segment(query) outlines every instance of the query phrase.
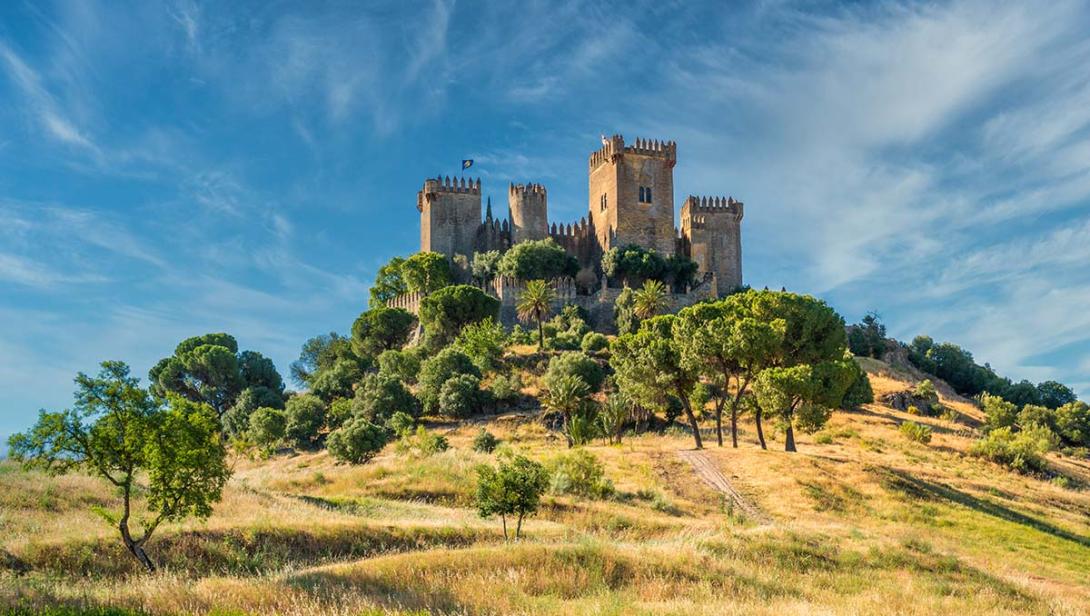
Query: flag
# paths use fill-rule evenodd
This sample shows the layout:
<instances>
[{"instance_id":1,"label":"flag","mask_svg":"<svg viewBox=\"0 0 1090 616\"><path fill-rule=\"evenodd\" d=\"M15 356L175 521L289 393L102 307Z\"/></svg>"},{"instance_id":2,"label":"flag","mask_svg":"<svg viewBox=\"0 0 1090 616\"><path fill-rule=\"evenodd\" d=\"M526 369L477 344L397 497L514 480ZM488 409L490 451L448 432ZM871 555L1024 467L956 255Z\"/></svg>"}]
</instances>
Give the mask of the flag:
<instances>
[{"instance_id":1,"label":"flag","mask_svg":"<svg viewBox=\"0 0 1090 616\"><path fill-rule=\"evenodd\" d=\"M470 168L473 164L473 159L465 159L463 160L462 161L462 169L465 170Z\"/></svg>"}]
</instances>

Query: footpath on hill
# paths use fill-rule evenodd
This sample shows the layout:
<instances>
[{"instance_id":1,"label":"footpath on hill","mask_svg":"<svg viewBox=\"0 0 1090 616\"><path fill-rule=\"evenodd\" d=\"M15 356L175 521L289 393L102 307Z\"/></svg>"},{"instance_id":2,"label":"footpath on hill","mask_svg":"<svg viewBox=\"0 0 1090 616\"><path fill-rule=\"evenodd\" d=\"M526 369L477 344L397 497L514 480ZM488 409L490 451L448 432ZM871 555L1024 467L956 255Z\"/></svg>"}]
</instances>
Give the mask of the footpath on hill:
<instances>
[{"instance_id":1,"label":"footpath on hill","mask_svg":"<svg viewBox=\"0 0 1090 616\"><path fill-rule=\"evenodd\" d=\"M728 498L736 509L742 511L747 518L760 525L773 525L772 519L737 491L726 476L710 461L704 452L696 450L685 450L678 452L679 457L690 465L701 479L711 487Z\"/></svg>"}]
</instances>

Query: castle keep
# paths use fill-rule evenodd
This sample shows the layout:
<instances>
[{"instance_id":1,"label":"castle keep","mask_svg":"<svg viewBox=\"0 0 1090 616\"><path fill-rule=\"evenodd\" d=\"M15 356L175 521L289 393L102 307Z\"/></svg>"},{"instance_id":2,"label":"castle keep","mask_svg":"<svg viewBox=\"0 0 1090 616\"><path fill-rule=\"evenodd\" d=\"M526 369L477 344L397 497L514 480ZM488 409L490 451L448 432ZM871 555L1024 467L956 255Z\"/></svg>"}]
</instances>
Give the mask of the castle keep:
<instances>
[{"instance_id":1,"label":"castle keep","mask_svg":"<svg viewBox=\"0 0 1090 616\"><path fill-rule=\"evenodd\" d=\"M673 170L678 159L676 142L639 139L628 145L620 134L602 140L602 147L588 157L588 214L575 223L549 223L547 190L542 184L511 184L508 189L508 216L502 219L494 216L490 199L482 216L481 180L440 178L426 180L416 199L421 219L421 251L436 251L459 261L458 254L472 260L473 253L494 250L504 251L519 242L552 238L581 264L579 292L591 291L590 285L607 292L610 286L601 273L600 260L607 249L632 245L655 250L663 256L682 255L698 263L698 285L686 291L703 296L721 296L742 285L741 252L741 223L744 205L731 197L687 196L680 209L680 226L675 222ZM512 281L497 281L493 290L503 298L500 289ZM588 285L586 280L597 280L598 284Z\"/></svg>"}]
</instances>

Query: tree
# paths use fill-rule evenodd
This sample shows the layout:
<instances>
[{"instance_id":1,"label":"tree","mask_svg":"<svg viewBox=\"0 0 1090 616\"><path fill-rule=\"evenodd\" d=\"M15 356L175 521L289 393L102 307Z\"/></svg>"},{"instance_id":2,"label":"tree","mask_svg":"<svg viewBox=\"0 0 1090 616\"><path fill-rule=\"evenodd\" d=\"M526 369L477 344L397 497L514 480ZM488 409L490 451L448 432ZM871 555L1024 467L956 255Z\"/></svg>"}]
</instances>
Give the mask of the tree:
<instances>
[{"instance_id":1,"label":"tree","mask_svg":"<svg viewBox=\"0 0 1090 616\"><path fill-rule=\"evenodd\" d=\"M575 445L575 440L572 433L572 420L574 416L581 408L590 392L588 387L584 380L575 374L562 374L555 378L545 391L542 401L546 407L561 414L563 430L569 448Z\"/></svg>"},{"instance_id":2,"label":"tree","mask_svg":"<svg viewBox=\"0 0 1090 616\"><path fill-rule=\"evenodd\" d=\"M507 337L502 326L495 320L490 318L483 321L466 325L462 330L455 341L455 345L463 350L472 360L482 373L489 372L496 369L503 353Z\"/></svg>"},{"instance_id":3,"label":"tree","mask_svg":"<svg viewBox=\"0 0 1090 616\"><path fill-rule=\"evenodd\" d=\"M355 321L352 328L351 345L356 356L374 358L384 351L403 347L407 343L416 323L416 317L407 311L397 308L376 307L363 312Z\"/></svg>"},{"instance_id":4,"label":"tree","mask_svg":"<svg viewBox=\"0 0 1090 616\"><path fill-rule=\"evenodd\" d=\"M1073 401L1062 406L1056 410L1054 419L1058 433L1068 444L1080 447L1090 447L1090 405L1080 401Z\"/></svg>"},{"instance_id":5,"label":"tree","mask_svg":"<svg viewBox=\"0 0 1090 616\"><path fill-rule=\"evenodd\" d=\"M644 321L636 334L626 334L616 339L612 348L613 354L610 361L622 390L640 401L661 400L664 394L669 394L678 399L692 431L696 449L703 449L698 423L690 402L691 393L699 378L699 373L690 363L682 361L682 342L674 336L675 315L663 315Z\"/></svg>"},{"instance_id":6,"label":"tree","mask_svg":"<svg viewBox=\"0 0 1090 616\"><path fill-rule=\"evenodd\" d=\"M501 518L505 540L508 540L507 516L513 515L517 516L515 535L516 540L521 537L521 528L524 517L538 511L541 496L547 488L549 481L548 473L542 465L520 455L516 455L507 460L501 460L497 467L482 465L477 468L477 486L476 503L480 517L487 518L498 514Z\"/></svg>"},{"instance_id":7,"label":"tree","mask_svg":"<svg viewBox=\"0 0 1090 616\"><path fill-rule=\"evenodd\" d=\"M327 445L330 454L337 460L352 464L362 464L368 462L384 448L389 439L388 429L361 418L356 418L349 421L341 427L331 432L328 438Z\"/></svg>"},{"instance_id":8,"label":"tree","mask_svg":"<svg viewBox=\"0 0 1090 616\"><path fill-rule=\"evenodd\" d=\"M315 395L309 394L295 395L287 401L285 411L287 420L285 432L286 437L299 447L311 447L317 444L320 438L320 433L325 424L326 416L326 410L323 401Z\"/></svg>"},{"instance_id":9,"label":"tree","mask_svg":"<svg viewBox=\"0 0 1090 616\"><path fill-rule=\"evenodd\" d=\"M636 315L635 308L635 291L627 286L622 289L614 303L614 320L618 334L625 334L634 333L638 330L639 324L639 319Z\"/></svg>"},{"instance_id":10,"label":"tree","mask_svg":"<svg viewBox=\"0 0 1090 616\"><path fill-rule=\"evenodd\" d=\"M521 280L550 279L563 276L575 277L579 269L577 260L571 256L551 238L519 242L503 254L498 265L498 271L501 275Z\"/></svg>"},{"instance_id":11,"label":"tree","mask_svg":"<svg viewBox=\"0 0 1090 616\"><path fill-rule=\"evenodd\" d=\"M648 250L636 245L610 248L603 256L601 262L602 269L606 276L613 279L621 280L625 286L649 280L663 281L667 270L667 262L654 250Z\"/></svg>"},{"instance_id":12,"label":"tree","mask_svg":"<svg viewBox=\"0 0 1090 616\"><path fill-rule=\"evenodd\" d=\"M589 393L597 392L601 387L606 375L601 365L592 358L580 351L570 351L551 357L543 379L546 389L551 388L553 383L563 376L573 375L579 377L585 384Z\"/></svg>"},{"instance_id":13,"label":"tree","mask_svg":"<svg viewBox=\"0 0 1090 616\"><path fill-rule=\"evenodd\" d=\"M443 385L440 390L438 405L439 410L442 415L455 418L466 418L475 414L480 410L483 394L480 389L480 378L470 374L461 374L450 377Z\"/></svg>"},{"instance_id":14,"label":"tree","mask_svg":"<svg viewBox=\"0 0 1090 616\"><path fill-rule=\"evenodd\" d=\"M208 405L187 400L175 394L168 394L165 406L139 386L139 380L129 376L129 368L122 362L106 361L97 377L78 374L74 408L60 412L41 411L37 424L27 432L10 438L11 455L29 468L38 467L57 474L81 469L106 480L118 490L122 501L121 513L113 518L126 548L149 573L157 568L144 548L161 523L190 517L206 518L212 513L212 504L219 500L230 472L226 464L226 452L219 434L219 419ZM133 496L143 494L146 500L147 520L137 532L130 526L134 513ZM140 479L146 479L146 485L139 485Z\"/></svg>"},{"instance_id":15,"label":"tree","mask_svg":"<svg viewBox=\"0 0 1090 616\"><path fill-rule=\"evenodd\" d=\"M424 327L426 340L431 348L437 348L448 344L454 340L466 325L490 319L498 320L499 312L499 300L470 285L455 285L445 287L431 294L421 302L420 313L420 320Z\"/></svg>"},{"instance_id":16,"label":"tree","mask_svg":"<svg viewBox=\"0 0 1090 616\"><path fill-rule=\"evenodd\" d=\"M497 250L482 252L475 252L471 264L471 274L478 284L485 285L494 279L499 270L499 264L501 257L501 253Z\"/></svg>"},{"instance_id":17,"label":"tree","mask_svg":"<svg viewBox=\"0 0 1090 616\"><path fill-rule=\"evenodd\" d=\"M386 306L388 302L409 291L402 270L405 260L401 257L395 257L378 269L375 281L370 289L370 297L369 306L373 308Z\"/></svg>"},{"instance_id":18,"label":"tree","mask_svg":"<svg viewBox=\"0 0 1090 616\"><path fill-rule=\"evenodd\" d=\"M227 434L233 437L238 437L249 429L251 414L260 408L265 407L280 409L284 408L284 399L281 393L264 386L252 386L243 390L232 407L223 417L224 428Z\"/></svg>"},{"instance_id":19,"label":"tree","mask_svg":"<svg viewBox=\"0 0 1090 616\"><path fill-rule=\"evenodd\" d=\"M1077 397L1073 391L1065 385L1056 381L1049 380L1039 383L1037 387L1040 403L1041 404L1051 409L1057 409L1063 406L1077 401Z\"/></svg>"},{"instance_id":20,"label":"tree","mask_svg":"<svg viewBox=\"0 0 1090 616\"><path fill-rule=\"evenodd\" d=\"M258 446L268 447L280 441L286 435L287 418L283 410L274 408L262 407L254 411L249 417L249 436Z\"/></svg>"},{"instance_id":21,"label":"tree","mask_svg":"<svg viewBox=\"0 0 1090 616\"><path fill-rule=\"evenodd\" d=\"M849 329L848 339L849 347L853 355L877 358L881 358L885 350L885 344L886 330L885 325L881 323L880 316L877 312L871 311L866 314L859 324L852 325Z\"/></svg>"},{"instance_id":22,"label":"tree","mask_svg":"<svg viewBox=\"0 0 1090 616\"><path fill-rule=\"evenodd\" d=\"M298 386L309 386L312 380L320 373L331 368L340 360L348 360L359 361L351 348L351 340L331 331L328 335L321 335L308 339L303 345L299 359L292 363L291 368L292 379Z\"/></svg>"},{"instance_id":23,"label":"tree","mask_svg":"<svg viewBox=\"0 0 1090 616\"><path fill-rule=\"evenodd\" d=\"M852 360L845 359L837 362L825 362L813 364L799 364L788 367L774 367L765 369L758 375L755 385L758 402L763 408L777 410L786 430L785 451L797 452L794 436L794 427L800 423L809 431L814 431L824 425L832 409L840 406L846 391L856 375L849 364Z\"/></svg>"},{"instance_id":24,"label":"tree","mask_svg":"<svg viewBox=\"0 0 1090 616\"><path fill-rule=\"evenodd\" d=\"M419 400L408 391L397 377L381 373L375 374L368 374L360 383L355 392L351 407L353 416L378 424L383 424L398 412L404 412L414 417L420 416L421 406Z\"/></svg>"},{"instance_id":25,"label":"tree","mask_svg":"<svg viewBox=\"0 0 1090 616\"><path fill-rule=\"evenodd\" d=\"M990 431L1002 428L1015 428L1017 422L1018 410L1017 406L1003 399L1002 397L985 392L980 395L980 402L986 416L985 431Z\"/></svg>"},{"instance_id":26,"label":"tree","mask_svg":"<svg viewBox=\"0 0 1090 616\"><path fill-rule=\"evenodd\" d=\"M640 289L636 292L635 297L634 308L636 316L642 319L649 319L664 312L668 306L667 296L665 287L661 282L654 280L647 280Z\"/></svg>"},{"instance_id":27,"label":"tree","mask_svg":"<svg viewBox=\"0 0 1090 616\"><path fill-rule=\"evenodd\" d=\"M631 404L624 396L615 393L608 396L598 414L599 425L603 436L607 439L610 444L620 444L622 440L622 435L624 428L631 416Z\"/></svg>"},{"instance_id":28,"label":"tree","mask_svg":"<svg viewBox=\"0 0 1090 616\"><path fill-rule=\"evenodd\" d=\"M426 413L432 414L438 411L439 398L443 385L451 378L460 374L470 374L479 379L481 375L479 370L465 353L456 347L448 347L422 363L419 378L418 395Z\"/></svg>"},{"instance_id":29,"label":"tree","mask_svg":"<svg viewBox=\"0 0 1090 616\"><path fill-rule=\"evenodd\" d=\"M351 359L343 359L337 361L332 367L316 374L311 380L311 392L327 404L338 398L352 398L354 385L362 378L364 372L358 361Z\"/></svg>"},{"instance_id":30,"label":"tree","mask_svg":"<svg viewBox=\"0 0 1090 616\"><path fill-rule=\"evenodd\" d=\"M525 286L517 301L516 308L517 315L520 320L528 323L537 321L539 335L538 340L538 350L542 351L544 344L544 332L543 323L550 311L552 302L556 299L555 291L543 280L531 280Z\"/></svg>"},{"instance_id":31,"label":"tree","mask_svg":"<svg viewBox=\"0 0 1090 616\"><path fill-rule=\"evenodd\" d=\"M427 295L451 284L453 279L449 261L446 256L435 252L418 252L405 260L401 267L402 273L408 292L416 292Z\"/></svg>"}]
</instances>

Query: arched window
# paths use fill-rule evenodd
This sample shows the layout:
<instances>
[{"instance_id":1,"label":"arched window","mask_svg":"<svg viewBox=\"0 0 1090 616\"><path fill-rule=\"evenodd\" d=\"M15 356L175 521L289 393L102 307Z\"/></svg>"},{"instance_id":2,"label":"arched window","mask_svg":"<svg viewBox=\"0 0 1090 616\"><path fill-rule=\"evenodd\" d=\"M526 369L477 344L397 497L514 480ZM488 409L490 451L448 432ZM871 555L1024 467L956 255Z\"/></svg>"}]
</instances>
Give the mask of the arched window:
<instances>
[{"instance_id":1,"label":"arched window","mask_svg":"<svg viewBox=\"0 0 1090 616\"><path fill-rule=\"evenodd\" d=\"M645 190L646 203L652 203L652 192L651 187L647 187Z\"/></svg>"},{"instance_id":2,"label":"arched window","mask_svg":"<svg viewBox=\"0 0 1090 616\"><path fill-rule=\"evenodd\" d=\"M641 203L645 202L645 188L641 185L639 188L639 202Z\"/></svg>"}]
</instances>

